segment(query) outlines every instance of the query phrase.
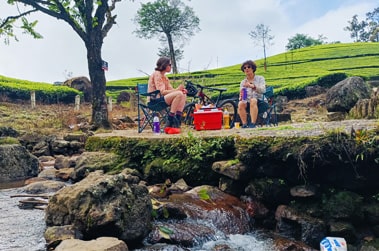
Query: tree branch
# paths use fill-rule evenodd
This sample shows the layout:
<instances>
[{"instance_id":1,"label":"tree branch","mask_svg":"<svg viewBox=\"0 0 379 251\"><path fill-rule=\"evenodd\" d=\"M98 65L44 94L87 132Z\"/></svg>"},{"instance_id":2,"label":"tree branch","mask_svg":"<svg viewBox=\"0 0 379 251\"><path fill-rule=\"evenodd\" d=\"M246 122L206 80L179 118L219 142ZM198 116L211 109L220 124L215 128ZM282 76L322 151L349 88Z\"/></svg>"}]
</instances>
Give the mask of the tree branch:
<instances>
[{"instance_id":1,"label":"tree branch","mask_svg":"<svg viewBox=\"0 0 379 251\"><path fill-rule=\"evenodd\" d=\"M27 15L33 12L34 12L38 11L34 9L35 10L30 10L26 12L20 14L16 16L11 16L7 17L4 21L0 23L0 29L4 27L6 24L12 20L15 20L22 17Z\"/></svg>"}]
</instances>

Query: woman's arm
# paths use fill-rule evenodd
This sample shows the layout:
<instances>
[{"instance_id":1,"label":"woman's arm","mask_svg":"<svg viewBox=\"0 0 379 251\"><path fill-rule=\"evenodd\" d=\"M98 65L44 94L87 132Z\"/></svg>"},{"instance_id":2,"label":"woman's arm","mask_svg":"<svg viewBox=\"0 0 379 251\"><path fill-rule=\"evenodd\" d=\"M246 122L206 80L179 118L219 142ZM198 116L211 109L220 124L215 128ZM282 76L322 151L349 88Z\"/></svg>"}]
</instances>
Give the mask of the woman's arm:
<instances>
[{"instance_id":1,"label":"woman's arm","mask_svg":"<svg viewBox=\"0 0 379 251\"><path fill-rule=\"evenodd\" d=\"M255 91L258 93L263 94L266 90L266 85L265 80L263 76L256 76L256 79L254 80L254 84L256 88Z\"/></svg>"}]
</instances>

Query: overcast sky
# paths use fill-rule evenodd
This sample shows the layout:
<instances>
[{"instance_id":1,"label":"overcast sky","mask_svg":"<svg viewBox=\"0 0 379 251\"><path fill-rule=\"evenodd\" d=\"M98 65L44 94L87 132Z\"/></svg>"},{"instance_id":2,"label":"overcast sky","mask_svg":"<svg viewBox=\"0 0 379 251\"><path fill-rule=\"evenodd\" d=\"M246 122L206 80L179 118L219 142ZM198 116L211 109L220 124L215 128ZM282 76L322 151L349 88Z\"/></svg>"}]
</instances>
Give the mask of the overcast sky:
<instances>
[{"instance_id":1,"label":"overcast sky","mask_svg":"<svg viewBox=\"0 0 379 251\"><path fill-rule=\"evenodd\" d=\"M374 10L378 6L378 0L190 0L181 0L187 5L193 8L194 12L200 19L200 32L196 33L188 42L184 48L184 59L179 62L179 71L183 72L210 69L239 64L248 59L254 60L263 58L263 50L261 46L256 46L248 34L255 29L256 25L263 24L271 29L271 33L274 37L273 45L267 48L267 57L284 52L289 39L297 33L305 34L314 38L322 35L327 38L327 42L339 41L344 42L353 42L348 31L343 30L356 13L360 21L366 18L365 14ZM86 50L84 44L73 30L66 23L42 14L31 16L39 21L38 30L45 38L36 40L22 34L18 35L19 42L11 41L10 45L4 45L0 36L0 75L33 81L50 83L66 80L68 73L72 73L72 77L81 76L89 76L86 58ZM137 38L133 31L137 28L132 20L140 6L148 1L134 1L124 0L116 6L118 15L116 23L108 34L104 41L102 55L103 59L109 63L109 69L106 73L107 81L143 76L152 72L158 59L157 52L161 45L156 39L148 40ZM0 6L0 18L16 13L2 0Z\"/></svg>"}]
</instances>

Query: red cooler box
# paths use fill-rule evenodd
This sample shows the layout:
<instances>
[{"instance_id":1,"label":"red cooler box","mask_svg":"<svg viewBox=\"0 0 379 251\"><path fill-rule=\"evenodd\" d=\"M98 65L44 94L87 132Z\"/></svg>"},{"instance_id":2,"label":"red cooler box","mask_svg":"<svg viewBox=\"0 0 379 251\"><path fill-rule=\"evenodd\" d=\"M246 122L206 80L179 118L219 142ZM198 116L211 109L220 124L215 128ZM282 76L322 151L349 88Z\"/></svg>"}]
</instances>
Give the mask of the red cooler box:
<instances>
[{"instance_id":1,"label":"red cooler box","mask_svg":"<svg viewBox=\"0 0 379 251\"><path fill-rule=\"evenodd\" d=\"M198 130L217 130L221 129L222 125L223 114L221 110L217 109L206 109L208 110L204 110L196 111L194 113L194 121L195 129Z\"/></svg>"}]
</instances>

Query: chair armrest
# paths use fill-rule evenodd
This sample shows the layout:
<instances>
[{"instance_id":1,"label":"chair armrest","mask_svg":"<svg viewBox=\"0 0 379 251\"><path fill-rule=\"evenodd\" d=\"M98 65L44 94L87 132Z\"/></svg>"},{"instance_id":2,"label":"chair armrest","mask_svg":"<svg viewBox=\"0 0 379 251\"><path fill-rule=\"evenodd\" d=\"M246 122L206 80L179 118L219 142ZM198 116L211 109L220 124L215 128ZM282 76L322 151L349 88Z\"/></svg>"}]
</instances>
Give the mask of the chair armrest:
<instances>
[{"instance_id":1,"label":"chair armrest","mask_svg":"<svg viewBox=\"0 0 379 251\"><path fill-rule=\"evenodd\" d=\"M147 93L141 93L142 96L145 96L155 98L159 95L160 95L160 90L155 90L155 91Z\"/></svg>"}]
</instances>

